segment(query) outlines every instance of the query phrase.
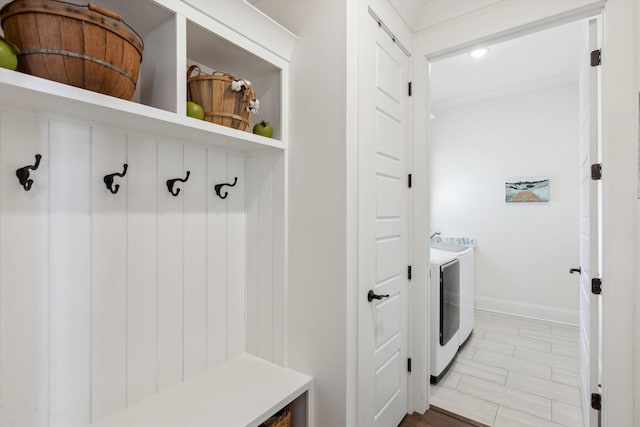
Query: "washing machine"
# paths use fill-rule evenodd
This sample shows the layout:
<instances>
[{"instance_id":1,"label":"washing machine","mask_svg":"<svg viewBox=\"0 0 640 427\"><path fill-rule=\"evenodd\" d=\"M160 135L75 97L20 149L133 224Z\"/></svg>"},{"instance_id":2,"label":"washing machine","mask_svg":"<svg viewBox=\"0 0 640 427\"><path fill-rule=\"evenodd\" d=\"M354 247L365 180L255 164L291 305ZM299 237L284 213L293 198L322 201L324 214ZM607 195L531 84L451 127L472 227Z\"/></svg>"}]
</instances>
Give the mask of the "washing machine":
<instances>
[{"instance_id":1,"label":"washing machine","mask_svg":"<svg viewBox=\"0 0 640 427\"><path fill-rule=\"evenodd\" d=\"M435 385L444 375L454 360L459 347L460 305L460 263L457 256L454 252L431 249L430 253L431 263L430 267L431 289L430 318L431 322L430 333L431 338L430 365L430 382Z\"/></svg>"}]
</instances>

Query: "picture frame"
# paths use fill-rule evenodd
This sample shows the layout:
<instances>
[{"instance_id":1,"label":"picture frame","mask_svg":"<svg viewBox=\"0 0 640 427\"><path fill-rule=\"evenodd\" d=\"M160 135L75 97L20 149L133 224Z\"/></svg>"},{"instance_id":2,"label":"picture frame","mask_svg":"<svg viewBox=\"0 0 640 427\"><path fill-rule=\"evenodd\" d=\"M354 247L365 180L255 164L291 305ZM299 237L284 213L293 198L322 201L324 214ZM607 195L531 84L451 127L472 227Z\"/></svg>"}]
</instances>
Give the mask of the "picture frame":
<instances>
[{"instance_id":1,"label":"picture frame","mask_svg":"<svg viewBox=\"0 0 640 427\"><path fill-rule=\"evenodd\" d=\"M540 203L549 202L549 178L529 178L527 179L509 179L505 181L505 203Z\"/></svg>"}]
</instances>

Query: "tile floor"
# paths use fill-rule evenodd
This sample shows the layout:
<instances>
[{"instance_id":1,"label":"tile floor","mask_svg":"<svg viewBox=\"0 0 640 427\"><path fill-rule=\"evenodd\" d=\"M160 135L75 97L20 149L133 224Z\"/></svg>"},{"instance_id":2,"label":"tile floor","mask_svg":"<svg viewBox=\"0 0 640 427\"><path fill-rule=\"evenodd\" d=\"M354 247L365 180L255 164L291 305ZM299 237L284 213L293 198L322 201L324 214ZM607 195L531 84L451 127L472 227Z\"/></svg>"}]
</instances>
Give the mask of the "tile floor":
<instances>
[{"instance_id":1,"label":"tile floor","mask_svg":"<svg viewBox=\"0 0 640 427\"><path fill-rule=\"evenodd\" d=\"M436 385L431 388L431 404L491 426L501 427L582 426L578 345L580 332L577 327L476 310L474 332L445 377Z\"/></svg>"}]
</instances>

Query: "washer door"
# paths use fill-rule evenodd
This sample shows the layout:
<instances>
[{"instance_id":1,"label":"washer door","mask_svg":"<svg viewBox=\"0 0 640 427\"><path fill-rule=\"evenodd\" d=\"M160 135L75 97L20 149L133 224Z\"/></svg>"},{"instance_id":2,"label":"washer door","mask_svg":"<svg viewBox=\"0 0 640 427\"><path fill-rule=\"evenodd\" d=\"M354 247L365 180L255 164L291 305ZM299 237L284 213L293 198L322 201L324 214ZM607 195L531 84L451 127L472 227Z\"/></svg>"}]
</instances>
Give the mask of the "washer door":
<instances>
[{"instance_id":1,"label":"washer door","mask_svg":"<svg viewBox=\"0 0 640 427\"><path fill-rule=\"evenodd\" d=\"M446 345L452 337L454 337L459 328L460 318L460 280L459 263L457 259L440 266L440 328L439 341L441 346Z\"/></svg>"}]
</instances>

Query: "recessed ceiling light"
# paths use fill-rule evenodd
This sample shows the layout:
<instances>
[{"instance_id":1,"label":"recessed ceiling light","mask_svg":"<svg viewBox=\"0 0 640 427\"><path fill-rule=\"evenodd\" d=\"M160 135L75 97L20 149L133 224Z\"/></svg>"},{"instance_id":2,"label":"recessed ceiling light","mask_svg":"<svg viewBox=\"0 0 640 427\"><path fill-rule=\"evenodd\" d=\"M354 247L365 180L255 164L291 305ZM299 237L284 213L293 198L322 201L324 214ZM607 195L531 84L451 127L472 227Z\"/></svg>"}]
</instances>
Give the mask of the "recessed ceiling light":
<instances>
[{"instance_id":1,"label":"recessed ceiling light","mask_svg":"<svg viewBox=\"0 0 640 427\"><path fill-rule=\"evenodd\" d=\"M488 53L489 49L487 48L479 48L472 51L471 51L469 55L474 58L480 58L484 56Z\"/></svg>"}]
</instances>

